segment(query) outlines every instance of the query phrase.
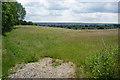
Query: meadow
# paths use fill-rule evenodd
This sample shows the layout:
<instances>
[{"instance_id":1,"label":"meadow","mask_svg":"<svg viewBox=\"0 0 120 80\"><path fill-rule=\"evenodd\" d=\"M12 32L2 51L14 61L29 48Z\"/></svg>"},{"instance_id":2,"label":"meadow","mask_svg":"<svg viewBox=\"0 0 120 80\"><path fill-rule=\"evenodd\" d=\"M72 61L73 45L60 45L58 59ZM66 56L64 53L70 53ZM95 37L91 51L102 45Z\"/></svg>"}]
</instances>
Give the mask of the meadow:
<instances>
[{"instance_id":1,"label":"meadow","mask_svg":"<svg viewBox=\"0 0 120 80\"><path fill-rule=\"evenodd\" d=\"M2 57L3 77L5 77L12 72L9 70L16 65L16 64L34 62L37 61L42 58L45 57L49 57L57 59L61 59L67 62L67 61L71 61L76 64L77 68L76 69L76 76L81 78L82 77L94 77L88 73L84 73L84 68L88 67L93 64L86 64L86 62L87 58L90 56L95 55L106 49L107 50L112 50L112 49L116 50L118 46L118 30L116 29L112 29L94 30L77 30L58 28L47 27L29 26L15 26L15 29L10 32L6 33L6 36L3 36L3 50ZM90 60L88 60L87 63L89 63ZM112 56L111 59L113 59ZM103 63L105 61L104 59Z\"/></svg>"}]
</instances>

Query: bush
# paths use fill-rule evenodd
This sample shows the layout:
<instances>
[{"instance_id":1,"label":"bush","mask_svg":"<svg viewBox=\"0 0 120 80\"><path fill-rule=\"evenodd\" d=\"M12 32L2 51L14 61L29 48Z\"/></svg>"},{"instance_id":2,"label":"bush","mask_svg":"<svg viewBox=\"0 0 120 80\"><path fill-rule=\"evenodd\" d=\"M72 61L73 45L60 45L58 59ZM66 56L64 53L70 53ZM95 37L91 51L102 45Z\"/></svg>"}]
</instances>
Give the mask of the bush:
<instances>
[{"instance_id":1,"label":"bush","mask_svg":"<svg viewBox=\"0 0 120 80\"><path fill-rule=\"evenodd\" d=\"M104 50L101 52L94 55L88 57L85 62L84 67L89 74L92 74L89 76L96 78L119 78L119 68L120 70L118 63L118 50L116 49L110 49L108 50Z\"/></svg>"}]
</instances>

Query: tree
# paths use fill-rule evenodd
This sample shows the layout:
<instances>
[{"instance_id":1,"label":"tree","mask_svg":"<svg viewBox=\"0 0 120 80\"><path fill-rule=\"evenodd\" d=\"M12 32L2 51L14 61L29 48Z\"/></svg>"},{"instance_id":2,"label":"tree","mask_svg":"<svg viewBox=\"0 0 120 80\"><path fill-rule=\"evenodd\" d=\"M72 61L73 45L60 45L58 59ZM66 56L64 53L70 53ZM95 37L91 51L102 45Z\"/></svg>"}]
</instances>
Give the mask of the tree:
<instances>
[{"instance_id":1,"label":"tree","mask_svg":"<svg viewBox=\"0 0 120 80\"><path fill-rule=\"evenodd\" d=\"M17 3L16 6L17 13L18 15L18 19L19 21L24 19L26 14L25 8L19 3Z\"/></svg>"},{"instance_id":2,"label":"tree","mask_svg":"<svg viewBox=\"0 0 120 80\"><path fill-rule=\"evenodd\" d=\"M12 30L14 25L20 20L23 20L26 14L25 8L23 8L23 7L20 3L14 2L2 2L2 32L4 36L4 33Z\"/></svg>"}]
</instances>

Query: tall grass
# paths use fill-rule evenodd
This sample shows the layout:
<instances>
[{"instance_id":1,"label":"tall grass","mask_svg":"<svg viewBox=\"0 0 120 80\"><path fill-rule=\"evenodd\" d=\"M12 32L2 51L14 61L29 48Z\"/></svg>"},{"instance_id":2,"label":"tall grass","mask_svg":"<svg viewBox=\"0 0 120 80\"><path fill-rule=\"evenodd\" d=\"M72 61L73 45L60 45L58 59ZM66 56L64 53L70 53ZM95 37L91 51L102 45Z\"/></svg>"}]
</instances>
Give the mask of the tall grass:
<instances>
[{"instance_id":1,"label":"tall grass","mask_svg":"<svg viewBox=\"0 0 120 80\"><path fill-rule=\"evenodd\" d=\"M3 53L2 57L3 61L2 63L3 71L3 77L6 77L11 72L10 70L15 64L32 62L37 61L41 58L45 57L49 57L62 59L65 61L71 61L75 63L77 67L82 67L80 66L84 65L85 58L91 55L95 54L105 48L109 49L108 48L112 45L112 47L116 47L118 45L117 41L117 31L116 29L106 30L73 30L57 28L41 27L32 26L28 27L21 27L17 26L17 29L15 29L11 32L6 35L8 36L3 37ZM80 75L79 70L76 69L77 73L79 73L78 75ZM104 46L103 41L104 39L104 42L106 46Z\"/></svg>"}]
</instances>

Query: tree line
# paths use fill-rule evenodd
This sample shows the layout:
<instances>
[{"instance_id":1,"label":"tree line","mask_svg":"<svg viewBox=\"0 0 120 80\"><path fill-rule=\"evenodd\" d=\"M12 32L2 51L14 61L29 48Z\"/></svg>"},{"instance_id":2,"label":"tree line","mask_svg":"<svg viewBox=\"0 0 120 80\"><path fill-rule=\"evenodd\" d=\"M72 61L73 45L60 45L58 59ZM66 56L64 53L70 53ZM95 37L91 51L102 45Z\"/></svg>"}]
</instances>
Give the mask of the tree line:
<instances>
[{"instance_id":1,"label":"tree line","mask_svg":"<svg viewBox=\"0 0 120 80\"><path fill-rule=\"evenodd\" d=\"M67 24L65 25L48 25L50 24L46 25L40 25L39 23L39 26L43 26L56 27L62 28L75 29L75 30L80 29L112 29L119 28L120 26L117 24L90 24L92 25L84 24L79 25L81 24L78 25L74 25L76 24L72 25Z\"/></svg>"}]
</instances>

